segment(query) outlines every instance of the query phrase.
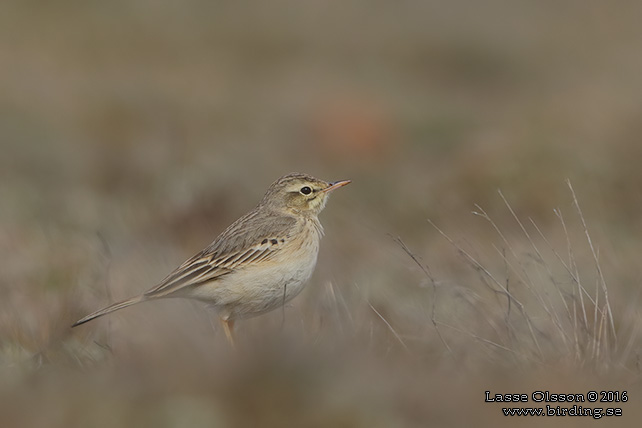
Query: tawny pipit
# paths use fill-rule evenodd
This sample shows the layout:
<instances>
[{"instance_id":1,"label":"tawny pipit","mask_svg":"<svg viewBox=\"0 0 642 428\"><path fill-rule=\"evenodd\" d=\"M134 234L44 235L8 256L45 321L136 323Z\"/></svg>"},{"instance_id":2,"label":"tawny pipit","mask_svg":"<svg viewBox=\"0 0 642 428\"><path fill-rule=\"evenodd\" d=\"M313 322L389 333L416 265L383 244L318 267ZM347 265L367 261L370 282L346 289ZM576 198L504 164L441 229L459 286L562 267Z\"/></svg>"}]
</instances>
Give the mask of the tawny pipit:
<instances>
[{"instance_id":1,"label":"tawny pipit","mask_svg":"<svg viewBox=\"0 0 642 428\"><path fill-rule=\"evenodd\" d=\"M140 295L111 305L86 316L75 323L74 327L96 318L137 303L160 298L181 297L204 301L215 308L223 324L227 338L234 345L233 324L235 319L251 317L277 308L297 295L314 270L323 229L317 217L324 207L331 191L350 183L348 180L329 183L304 174L292 173L280 178L270 186L259 204L251 211L232 224L206 248L185 262L167 276L160 284Z\"/></svg>"}]
</instances>

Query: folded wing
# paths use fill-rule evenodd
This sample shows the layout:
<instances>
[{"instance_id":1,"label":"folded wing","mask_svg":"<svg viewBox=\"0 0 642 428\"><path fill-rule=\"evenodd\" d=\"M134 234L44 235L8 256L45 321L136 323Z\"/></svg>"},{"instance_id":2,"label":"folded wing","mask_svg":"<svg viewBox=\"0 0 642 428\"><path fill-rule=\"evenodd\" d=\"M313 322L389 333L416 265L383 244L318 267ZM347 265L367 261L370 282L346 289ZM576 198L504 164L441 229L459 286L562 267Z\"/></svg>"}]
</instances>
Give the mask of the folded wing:
<instances>
[{"instance_id":1,"label":"folded wing","mask_svg":"<svg viewBox=\"0 0 642 428\"><path fill-rule=\"evenodd\" d=\"M147 291L144 296L148 298L155 298L168 296L188 287L194 287L211 282L238 269L271 259L280 251L290 238L295 218L285 218L281 216L257 218L251 218L253 211L230 226L209 246L204 250L186 261L171 273L157 286ZM252 228L239 228L238 225L248 221L253 222Z\"/></svg>"}]
</instances>

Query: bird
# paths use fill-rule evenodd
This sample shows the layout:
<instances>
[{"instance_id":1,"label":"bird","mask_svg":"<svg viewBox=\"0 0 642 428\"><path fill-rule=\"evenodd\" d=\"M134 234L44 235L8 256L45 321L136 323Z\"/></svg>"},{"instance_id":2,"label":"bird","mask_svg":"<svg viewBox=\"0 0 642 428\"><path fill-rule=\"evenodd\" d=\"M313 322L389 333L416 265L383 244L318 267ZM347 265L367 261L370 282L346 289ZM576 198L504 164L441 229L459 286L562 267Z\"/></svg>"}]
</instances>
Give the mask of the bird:
<instances>
[{"instance_id":1,"label":"bird","mask_svg":"<svg viewBox=\"0 0 642 428\"><path fill-rule=\"evenodd\" d=\"M159 283L144 293L110 305L94 312L75 322L73 328L97 318L136 304L157 299L178 297L198 300L206 303L214 309L223 326L227 340L235 348L234 324L236 320L256 316L280 307L300 293L314 271L324 230L317 216L324 208L331 192L350 183L350 180L327 182L302 173L289 173L272 183L257 206L230 225L212 243L171 272Z\"/></svg>"}]
</instances>

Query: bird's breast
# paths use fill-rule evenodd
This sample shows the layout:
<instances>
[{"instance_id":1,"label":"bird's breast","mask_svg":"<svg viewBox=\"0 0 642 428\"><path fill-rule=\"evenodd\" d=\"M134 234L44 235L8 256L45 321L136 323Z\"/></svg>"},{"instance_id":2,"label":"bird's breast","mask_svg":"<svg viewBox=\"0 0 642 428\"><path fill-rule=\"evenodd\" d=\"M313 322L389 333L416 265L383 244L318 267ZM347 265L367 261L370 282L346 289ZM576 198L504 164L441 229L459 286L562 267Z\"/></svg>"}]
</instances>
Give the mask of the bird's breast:
<instances>
[{"instance_id":1,"label":"bird's breast","mask_svg":"<svg viewBox=\"0 0 642 428\"><path fill-rule=\"evenodd\" d=\"M317 259L321 234L320 223L305 219L301 221L283 241L282 246L273 258L241 268L223 277L218 285L209 290L210 294L206 300L220 308L231 318L245 318L269 311L278 307L298 295L313 273Z\"/></svg>"}]
</instances>

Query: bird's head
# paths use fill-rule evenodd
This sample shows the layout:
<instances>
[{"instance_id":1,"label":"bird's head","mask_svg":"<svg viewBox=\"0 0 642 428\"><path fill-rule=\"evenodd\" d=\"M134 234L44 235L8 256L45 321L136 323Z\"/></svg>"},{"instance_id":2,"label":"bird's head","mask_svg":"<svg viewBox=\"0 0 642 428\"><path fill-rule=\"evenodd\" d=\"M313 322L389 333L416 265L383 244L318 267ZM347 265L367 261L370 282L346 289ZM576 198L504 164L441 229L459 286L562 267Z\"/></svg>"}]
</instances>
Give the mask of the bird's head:
<instances>
[{"instance_id":1,"label":"bird's head","mask_svg":"<svg viewBox=\"0 0 642 428\"><path fill-rule=\"evenodd\" d=\"M286 211L293 214L306 215L318 215L325 206L330 193L334 190L350 183L350 180L345 180L333 182L327 182L305 174L295 173L291 173L280 178L271 185L264 196L261 204L267 205L273 208Z\"/></svg>"}]
</instances>

